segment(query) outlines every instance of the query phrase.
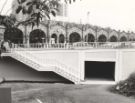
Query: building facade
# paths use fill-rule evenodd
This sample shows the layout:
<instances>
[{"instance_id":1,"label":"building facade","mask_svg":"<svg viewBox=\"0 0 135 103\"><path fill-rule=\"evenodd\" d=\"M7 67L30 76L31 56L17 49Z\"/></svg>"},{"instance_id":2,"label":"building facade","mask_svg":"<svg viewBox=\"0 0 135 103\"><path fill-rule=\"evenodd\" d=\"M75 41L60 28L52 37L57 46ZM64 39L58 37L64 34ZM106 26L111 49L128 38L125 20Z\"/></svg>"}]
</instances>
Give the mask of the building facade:
<instances>
[{"instance_id":1,"label":"building facade","mask_svg":"<svg viewBox=\"0 0 135 103\"><path fill-rule=\"evenodd\" d=\"M71 23L58 21L51 21L47 20L43 22L38 26L34 26L34 28L33 29L31 25L23 26L25 25L21 25L17 28L15 28L19 31L17 35L19 36L17 37L13 37L17 40L18 38L18 42L16 43L50 43L52 39L52 37L55 41L55 43L66 43L83 42L119 42L134 41L135 39L135 33L132 32L118 31L108 28L103 28L95 26L94 26L87 24L86 25L80 24ZM3 26L2 25L0 30L1 38L4 38L4 34L5 36L7 33L6 28L5 30ZM16 30L13 31L13 28L12 30L7 32L10 33L10 34L16 32ZM22 38L19 38L20 37Z\"/></svg>"},{"instance_id":2,"label":"building facade","mask_svg":"<svg viewBox=\"0 0 135 103\"><path fill-rule=\"evenodd\" d=\"M21 38L18 38L17 36L18 41L15 43L50 43L52 39L56 42L54 43L64 43L83 42L117 42L134 41L135 39L135 33L132 32L118 31L108 28L104 28L96 26L93 26L89 24L78 24L66 22L62 22L64 18L65 19L68 18L68 5L64 4L66 3L61 2L58 8L59 10L60 11L56 14L59 15L55 18L52 18L52 22L51 20L46 20L42 21L38 27L36 25L33 29L30 25L24 26L25 25L21 25L17 28L21 31L17 33L19 34ZM27 19L29 16L27 15L23 15L21 12L18 14L15 13L17 8L19 4L18 4L17 0L14 0L12 6L12 14L16 15L16 19L17 17L19 22L20 21ZM22 4L26 7L27 7L26 4L28 1L25 3ZM8 32L8 33L12 32L12 33L16 30L12 31L12 30ZM5 33L6 35L7 33L7 32Z\"/></svg>"},{"instance_id":3,"label":"building facade","mask_svg":"<svg viewBox=\"0 0 135 103\"><path fill-rule=\"evenodd\" d=\"M17 36L13 36L16 41L15 43L50 43L53 38L56 44L57 43L66 43L83 42L119 42L134 41L135 39L135 33L132 32L118 31L108 28L103 28L86 24L87 25L71 23L58 21L53 21L47 20L43 22L38 26L34 26L33 29L31 25L26 25L28 26L21 25L17 28L11 29L10 31L6 29L4 29L4 26L1 26L0 29L0 38L3 39L4 37L4 35L8 35L17 33Z\"/></svg>"},{"instance_id":4,"label":"building facade","mask_svg":"<svg viewBox=\"0 0 135 103\"><path fill-rule=\"evenodd\" d=\"M87 24L87 25L71 23L58 21L45 21L41 23L40 24L38 27L36 25L33 29L31 26L25 26L21 25L17 28L20 29L22 31L23 37L23 43L29 42L30 43L35 43L39 42L43 43L50 43L52 37L53 38L55 39L55 43L66 43L83 42L119 42L134 41L135 39L135 33L132 32L118 31L108 28L103 28L95 26L94 26ZM38 39L38 40L35 39L39 38Z\"/></svg>"}]
</instances>

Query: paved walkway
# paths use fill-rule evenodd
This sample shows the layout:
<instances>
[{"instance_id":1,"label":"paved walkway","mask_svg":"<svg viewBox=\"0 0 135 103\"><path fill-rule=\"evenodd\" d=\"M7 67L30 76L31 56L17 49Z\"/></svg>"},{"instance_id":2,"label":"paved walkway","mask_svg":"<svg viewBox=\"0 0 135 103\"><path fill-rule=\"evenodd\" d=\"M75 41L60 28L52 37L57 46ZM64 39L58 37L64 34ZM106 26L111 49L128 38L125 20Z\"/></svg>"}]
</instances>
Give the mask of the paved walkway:
<instances>
[{"instance_id":1,"label":"paved walkway","mask_svg":"<svg viewBox=\"0 0 135 103\"><path fill-rule=\"evenodd\" d=\"M130 98L125 97L117 94L112 94L114 93L109 92L107 88L109 87L107 86L85 86L87 87L83 88L76 90L77 89L70 91L68 91L67 94L74 98L76 102L77 103L135 103L135 100L134 100Z\"/></svg>"},{"instance_id":2,"label":"paved walkway","mask_svg":"<svg viewBox=\"0 0 135 103\"><path fill-rule=\"evenodd\" d=\"M13 84L6 85L4 86L8 86L12 87L12 91L13 103L38 103L37 100L37 99L43 101L43 103L135 103L135 99L129 98L116 94L114 94L108 91L108 85L81 85L63 84L45 84L32 83L34 84L28 83L20 83L19 85Z\"/></svg>"}]
</instances>

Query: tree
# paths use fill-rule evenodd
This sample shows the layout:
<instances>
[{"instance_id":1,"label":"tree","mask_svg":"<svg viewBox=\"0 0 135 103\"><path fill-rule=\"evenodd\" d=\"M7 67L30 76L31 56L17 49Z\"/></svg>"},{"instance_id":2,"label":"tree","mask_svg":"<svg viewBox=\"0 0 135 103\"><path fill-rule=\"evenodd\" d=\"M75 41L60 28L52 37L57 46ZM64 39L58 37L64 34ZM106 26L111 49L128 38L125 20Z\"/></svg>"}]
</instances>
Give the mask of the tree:
<instances>
[{"instance_id":1,"label":"tree","mask_svg":"<svg viewBox=\"0 0 135 103\"><path fill-rule=\"evenodd\" d=\"M28 16L30 17L25 20L18 23L21 24L27 23L28 25L28 23L32 24L33 27L36 23L38 27L39 23L43 18L50 19L50 15L56 16L57 6L58 8L59 3L58 1L60 0L30 0L26 2L26 0L17 0L19 5L17 9L16 8L16 12L18 15L21 11L22 13L22 14L26 15L30 15Z\"/></svg>"},{"instance_id":2,"label":"tree","mask_svg":"<svg viewBox=\"0 0 135 103\"><path fill-rule=\"evenodd\" d=\"M16 20L12 15L10 16L2 15L2 13L4 9L6 4L7 4L8 0L5 0L4 4L3 4L1 9L0 12L0 25L4 25L6 28L10 28L14 26Z\"/></svg>"},{"instance_id":3,"label":"tree","mask_svg":"<svg viewBox=\"0 0 135 103\"><path fill-rule=\"evenodd\" d=\"M10 28L14 26L15 22L15 18L11 17L13 16L8 16L0 15L0 25L4 25L6 28Z\"/></svg>"},{"instance_id":4,"label":"tree","mask_svg":"<svg viewBox=\"0 0 135 103\"><path fill-rule=\"evenodd\" d=\"M71 3L77 1L75 0L65 0L66 3L70 3L71 5Z\"/></svg>"},{"instance_id":5,"label":"tree","mask_svg":"<svg viewBox=\"0 0 135 103\"><path fill-rule=\"evenodd\" d=\"M25 20L18 23L18 25L23 24L32 24L33 27L36 24L38 26L40 22L40 20L41 22L43 18L48 19L50 19L50 15L56 16L56 12L58 11L58 8L60 0L28 0L30 1L26 0L17 0L18 4L19 4L17 10L16 8L16 12L18 15L21 11L25 16L26 14L29 15L29 16L30 17ZM75 2L75 0L65 0L66 3L70 3Z\"/></svg>"}]
</instances>

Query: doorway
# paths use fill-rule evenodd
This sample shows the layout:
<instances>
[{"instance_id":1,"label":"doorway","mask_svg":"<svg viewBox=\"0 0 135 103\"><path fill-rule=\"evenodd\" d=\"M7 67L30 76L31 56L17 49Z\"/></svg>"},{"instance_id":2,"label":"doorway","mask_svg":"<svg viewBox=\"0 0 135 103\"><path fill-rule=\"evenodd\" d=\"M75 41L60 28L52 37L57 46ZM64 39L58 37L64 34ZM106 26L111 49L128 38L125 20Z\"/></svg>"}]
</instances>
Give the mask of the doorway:
<instances>
[{"instance_id":1,"label":"doorway","mask_svg":"<svg viewBox=\"0 0 135 103\"><path fill-rule=\"evenodd\" d=\"M110 62L106 61L85 61L85 79L98 80L104 80L111 81L115 81L115 62L112 62L108 61Z\"/></svg>"}]
</instances>

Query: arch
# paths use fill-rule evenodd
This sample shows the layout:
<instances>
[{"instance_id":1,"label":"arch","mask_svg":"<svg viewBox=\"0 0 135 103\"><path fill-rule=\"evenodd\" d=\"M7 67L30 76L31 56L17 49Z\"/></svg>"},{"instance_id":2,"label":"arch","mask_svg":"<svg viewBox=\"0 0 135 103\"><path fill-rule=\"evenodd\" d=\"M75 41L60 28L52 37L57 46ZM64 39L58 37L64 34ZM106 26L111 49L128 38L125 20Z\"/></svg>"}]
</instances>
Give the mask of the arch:
<instances>
[{"instance_id":1,"label":"arch","mask_svg":"<svg viewBox=\"0 0 135 103\"><path fill-rule=\"evenodd\" d=\"M69 29L68 32L68 37L71 35L69 34L76 33L80 35L82 35L82 33L81 29L80 29L76 27L73 27Z\"/></svg>"},{"instance_id":2,"label":"arch","mask_svg":"<svg viewBox=\"0 0 135 103\"><path fill-rule=\"evenodd\" d=\"M63 34L60 34L59 37L59 43L64 43L65 42L65 38Z\"/></svg>"},{"instance_id":3,"label":"arch","mask_svg":"<svg viewBox=\"0 0 135 103\"><path fill-rule=\"evenodd\" d=\"M130 34L129 39L129 41L134 41L135 39L135 34Z\"/></svg>"},{"instance_id":4,"label":"arch","mask_svg":"<svg viewBox=\"0 0 135 103\"><path fill-rule=\"evenodd\" d=\"M36 29L30 32L30 43L41 43L46 42L46 36L44 32L45 31L43 31L39 29Z\"/></svg>"},{"instance_id":5,"label":"arch","mask_svg":"<svg viewBox=\"0 0 135 103\"><path fill-rule=\"evenodd\" d=\"M106 42L107 41L107 37L103 34L98 37L98 42Z\"/></svg>"},{"instance_id":6,"label":"arch","mask_svg":"<svg viewBox=\"0 0 135 103\"><path fill-rule=\"evenodd\" d=\"M117 37L113 35L113 36L110 37L110 42L117 42L118 40L118 38Z\"/></svg>"},{"instance_id":7,"label":"arch","mask_svg":"<svg viewBox=\"0 0 135 103\"><path fill-rule=\"evenodd\" d=\"M48 31L47 30L47 26L45 24L41 23L40 22L39 26L34 26L32 29L31 25L27 25L27 26L23 28L23 32L25 32L25 29L27 29L26 33L27 32L28 35L29 33L29 38L31 33L33 30L40 30L44 32L45 36L46 41L45 39L46 42L47 40L47 38L46 39L47 36ZM20 27L22 31L22 27L19 26L19 29Z\"/></svg>"},{"instance_id":8,"label":"arch","mask_svg":"<svg viewBox=\"0 0 135 103\"><path fill-rule=\"evenodd\" d=\"M6 40L7 42L7 40L11 41L11 42L16 44L23 43L23 33L20 29L16 28L7 28L4 33L4 40Z\"/></svg>"},{"instance_id":9,"label":"arch","mask_svg":"<svg viewBox=\"0 0 135 103\"><path fill-rule=\"evenodd\" d=\"M85 37L85 42L94 42L95 40L95 36L94 35L89 33L89 35L88 33Z\"/></svg>"},{"instance_id":10,"label":"arch","mask_svg":"<svg viewBox=\"0 0 135 103\"><path fill-rule=\"evenodd\" d=\"M39 26L35 26L32 28L31 26L27 26L29 27L27 28L31 30L32 29L33 30L39 29L43 31L45 33L47 33L47 28L46 24L42 23L40 23ZM31 28L31 29L30 29L30 28Z\"/></svg>"},{"instance_id":11,"label":"arch","mask_svg":"<svg viewBox=\"0 0 135 103\"><path fill-rule=\"evenodd\" d=\"M101 31L97 32L97 38L98 38L102 35L104 35L106 38L107 40L108 35L107 31L103 30L99 30Z\"/></svg>"},{"instance_id":12,"label":"arch","mask_svg":"<svg viewBox=\"0 0 135 103\"><path fill-rule=\"evenodd\" d=\"M126 36L122 36L120 39L120 43L121 42L127 41L127 40Z\"/></svg>"},{"instance_id":13,"label":"arch","mask_svg":"<svg viewBox=\"0 0 135 103\"><path fill-rule=\"evenodd\" d=\"M130 34L128 34L124 31L120 33L119 41L122 42L124 42L128 40L128 35Z\"/></svg>"},{"instance_id":14,"label":"arch","mask_svg":"<svg viewBox=\"0 0 135 103\"><path fill-rule=\"evenodd\" d=\"M71 33L69 37L69 41L70 43L79 42L81 41L81 36L76 32L72 32L74 33Z\"/></svg>"},{"instance_id":15,"label":"arch","mask_svg":"<svg viewBox=\"0 0 135 103\"><path fill-rule=\"evenodd\" d=\"M113 31L111 31L111 33L109 34L109 40L112 40L113 41L114 39L117 39L118 42L118 38L119 38L118 35L119 35L118 32L114 30ZM113 40L112 39L113 39Z\"/></svg>"},{"instance_id":16,"label":"arch","mask_svg":"<svg viewBox=\"0 0 135 103\"><path fill-rule=\"evenodd\" d=\"M84 31L84 37L89 34L95 35L93 36L96 37L96 32L91 28L90 28Z\"/></svg>"},{"instance_id":17,"label":"arch","mask_svg":"<svg viewBox=\"0 0 135 103\"><path fill-rule=\"evenodd\" d=\"M58 35L54 33L54 34L51 35L51 38L54 38L54 42L57 43L57 38L58 40L57 36Z\"/></svg>"},{"instance_id":18,"label":"arch","mask_svg":"<svg viewBox=\"0 0 135 103\"><path fill-rule=\"evenodd\" d=\"M63 34L65 37L66 33L65 28L63 26L57 25L55 25L51 27L50 30L50 34L57 34L59 36L61 34Z\"/></svg>"}]
</instances>

